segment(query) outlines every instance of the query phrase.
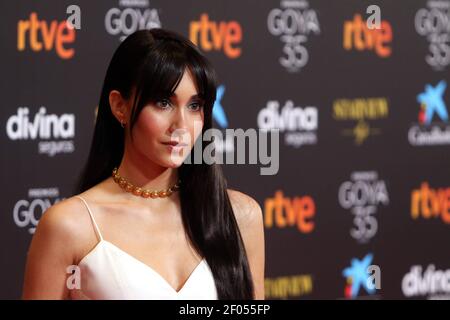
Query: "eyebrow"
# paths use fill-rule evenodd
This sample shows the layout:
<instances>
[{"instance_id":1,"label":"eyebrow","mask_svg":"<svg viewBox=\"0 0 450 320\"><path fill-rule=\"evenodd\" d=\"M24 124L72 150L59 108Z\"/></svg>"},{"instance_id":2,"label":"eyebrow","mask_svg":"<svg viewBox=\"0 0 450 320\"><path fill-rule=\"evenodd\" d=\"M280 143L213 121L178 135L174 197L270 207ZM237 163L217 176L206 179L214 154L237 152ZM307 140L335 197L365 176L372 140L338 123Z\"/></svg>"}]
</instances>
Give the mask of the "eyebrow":
<instances>
[{"instance_id":1,"label":"eyebrow","mask_svg":"<svg viewBox=\"0 0 450 320\"><path fill-rule=\"evenodd\" d=\"M196 98L200 99L204 99L203 98L201 94L194 94L196 95L192 95L189 100L196 99ZM172 98L172 97L176 98L178 97L176 93L174 93L169 97Z\"/></svg>"}]
</instances>

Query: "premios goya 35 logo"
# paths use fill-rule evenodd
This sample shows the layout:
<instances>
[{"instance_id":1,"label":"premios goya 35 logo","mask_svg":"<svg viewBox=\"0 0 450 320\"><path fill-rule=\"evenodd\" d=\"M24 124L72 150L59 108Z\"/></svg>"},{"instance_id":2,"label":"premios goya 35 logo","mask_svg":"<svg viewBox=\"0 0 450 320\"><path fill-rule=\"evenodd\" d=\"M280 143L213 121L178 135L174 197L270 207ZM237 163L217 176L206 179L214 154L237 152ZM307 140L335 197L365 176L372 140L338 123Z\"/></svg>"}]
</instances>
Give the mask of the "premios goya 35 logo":
<instances>
[{"instance_id":1,"label":"premios goya 35 logo","mask_svg":"<svg viewBox=\"0 0 450 320\"><path fill-rule=\"evenodd\" d=\"M138 30L146 29L159 28L161 27L161 23L158 9L150 7L150 3L149 0L120 0L118 6L110 8L106 13L104 21L105 29L107 33L114 36L118 36L120 41L122 41L129 35Z\"/></svg>"},{"instance_id":2,"label":"premios goya 35 logo","mask_svg":"<svg viewBox=\"0 0 450 320\"><path fill-rule=\"evenodd\" d=\"M350 211L353 216L353 222L354 226L350 230L350 235L360 243L366 243L376 235L379 228L377 216L379 207L389 205L389 196L385 181L381 179L376 171L362 171L351 173L351 179L342 183L339 189L338 198L340 204L342 208Z\"/></svg>"},{"instance_id":3,"label":"premios goya 35 logo","mask_svg":"<svg viewBox=\"0 0 450 320\"><path fill-rule=\"evenodd\" d=\"M316 10L310 8L308 0L282 0L280 3L280 8L275 8L270 11L267 20L267 26L270 33L279 38L283 46L282 50L283 54L279 59L279 63L289 72L297 72L306 66L310 58L307 47L309 38L311 34L318 35L321 33L320 26Z\"/></svg>"},{"instance_id":4,"label":"premios goya 35 logo","mask_svg":"<svg viewBox=\"0 0 450 320\"><path fill-rule=\"evenodd\" d=\"M425 57L425 61L434 69L438 71L444 70L450 63L450 1L446 0L434 0L426 2L426 8L420 8L416 13L414 21L416 32L427 40L429 44L428 49L428 53Z\"/></svg>"},{"instance_id":5,"label":"premios goya 35 logo","mask_svg":"<svg viewBox=\"0 0 450 320\"><path fill-rule=\"evenodd\" d=\"M55 188L33 188L28 190L28 197L18 200L15 204L13 210L13 219L18 228L26 228L30 234L34 234L36 228L40 219L46 210L55 204L63 200L63 198L60 198L60 193L58 188L54 187Z\"/></svg>"}]
</instances>

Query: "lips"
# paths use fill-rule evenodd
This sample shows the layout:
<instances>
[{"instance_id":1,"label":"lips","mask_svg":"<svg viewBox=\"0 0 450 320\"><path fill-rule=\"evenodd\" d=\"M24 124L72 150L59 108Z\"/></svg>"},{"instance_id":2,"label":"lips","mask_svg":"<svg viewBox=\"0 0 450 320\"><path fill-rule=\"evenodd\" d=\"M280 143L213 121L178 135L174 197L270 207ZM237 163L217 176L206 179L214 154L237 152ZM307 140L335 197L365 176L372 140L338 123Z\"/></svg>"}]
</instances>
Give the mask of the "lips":
<instances>
[{"instance_id":1,"label":"lips","mask_svg":"<svg viewBox=\"0 0 450 320\"><path fill-rule=\"evenodd\" d=\"M180 143L177 141L168 141L170 142L166 142L162 144L174 146L179 147L186 146L188 145L184 143Z\"/></svg>"}]
</instances>

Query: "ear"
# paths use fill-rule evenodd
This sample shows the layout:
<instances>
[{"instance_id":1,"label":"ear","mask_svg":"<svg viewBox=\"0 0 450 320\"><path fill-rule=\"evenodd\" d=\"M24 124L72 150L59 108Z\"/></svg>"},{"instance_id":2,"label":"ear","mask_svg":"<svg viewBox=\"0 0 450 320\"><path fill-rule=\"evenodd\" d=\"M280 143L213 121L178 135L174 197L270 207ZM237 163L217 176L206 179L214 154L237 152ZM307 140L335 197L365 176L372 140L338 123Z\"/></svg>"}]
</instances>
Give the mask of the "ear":
<instances>
[{"instance_id":1,"label":"ear","mask_svg":"<svg viewBox=\"0 0 450 320\"><path fill-rule=\"evenodd\" d=\"M128 123L128 109L129 111L127 100L124 99L119 91L115 90L111 90L109 96L109 103L113 114L119 122L126 124Z\"/></svg>"}]
</instances>

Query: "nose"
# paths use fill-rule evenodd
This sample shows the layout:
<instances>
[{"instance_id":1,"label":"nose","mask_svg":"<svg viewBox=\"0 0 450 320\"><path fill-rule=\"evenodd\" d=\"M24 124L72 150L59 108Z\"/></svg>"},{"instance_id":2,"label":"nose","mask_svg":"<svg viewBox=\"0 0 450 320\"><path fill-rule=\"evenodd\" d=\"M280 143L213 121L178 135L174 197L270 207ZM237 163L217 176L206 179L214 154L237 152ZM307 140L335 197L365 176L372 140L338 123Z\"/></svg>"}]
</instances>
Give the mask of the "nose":
<instances>
[{"instance_id":1,"label":"nose","mask_svg":"<svg viewBox=\"0 0 450 320\"><path fill-rule=\"evenodd\" d=\"M171 125L169 131L171 135L181 136L187 132L188 132L187 121L187 116L185 111L183 109L185 108L176 108L172 118Z\"/></svg>"}]
</instances>

